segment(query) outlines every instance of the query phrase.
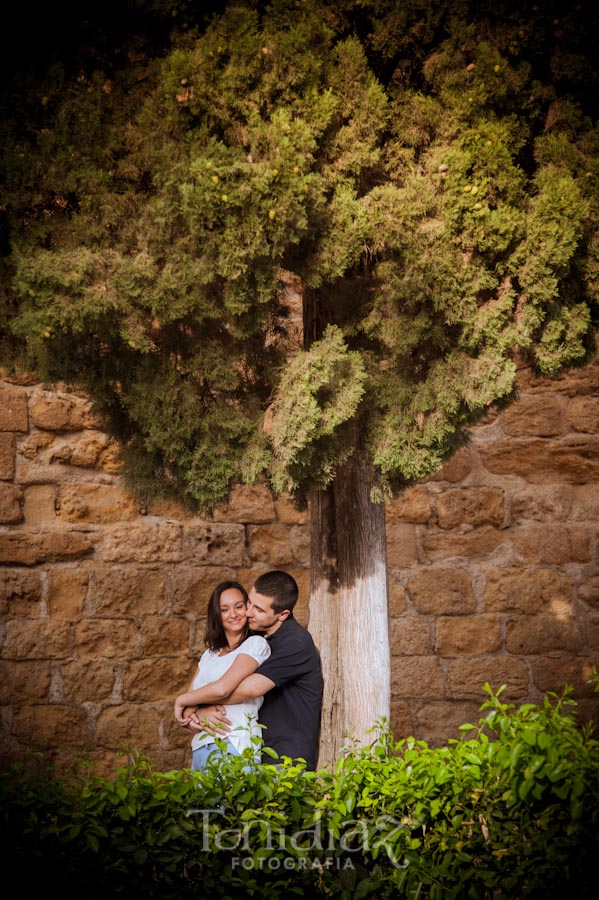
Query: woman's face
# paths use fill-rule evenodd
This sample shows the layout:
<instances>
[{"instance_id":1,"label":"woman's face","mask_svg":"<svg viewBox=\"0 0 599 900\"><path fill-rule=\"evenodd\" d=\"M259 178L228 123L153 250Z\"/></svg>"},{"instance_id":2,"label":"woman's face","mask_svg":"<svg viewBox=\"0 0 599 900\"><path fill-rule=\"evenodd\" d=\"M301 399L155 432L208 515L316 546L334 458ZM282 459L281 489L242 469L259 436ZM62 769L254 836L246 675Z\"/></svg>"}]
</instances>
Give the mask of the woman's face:
<instances>
[{"instance_id":1,"label":"woman's face","mask_svg":"<svg viewBox=\"0 0 599 900\"><path fill-rule=\"evenodd\" d=\"M247 613L246 602L242 593L237 588L229 588L222 592L219 602L220 612L224 630L227 635L236 636L240 634L245 628L247 619Z\"/></svg>"}]
</instances>

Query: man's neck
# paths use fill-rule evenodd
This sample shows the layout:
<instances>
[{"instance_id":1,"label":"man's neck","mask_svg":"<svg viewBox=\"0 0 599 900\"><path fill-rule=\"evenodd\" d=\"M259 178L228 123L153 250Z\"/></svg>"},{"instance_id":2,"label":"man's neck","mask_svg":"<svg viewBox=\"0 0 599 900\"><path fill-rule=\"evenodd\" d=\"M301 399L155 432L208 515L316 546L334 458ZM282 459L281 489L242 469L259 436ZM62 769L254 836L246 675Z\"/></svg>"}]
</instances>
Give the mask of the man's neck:
<instances>
[{"instance_id":1,"label":"man's neck","mask_svg":"<svg viewBox=\"0 0 599 900\"><path fill-rule=\"evenodd\" d=\"M279 621L272 626L264 633L266 637L270 637L274 635L281 627L284 623L289 621L293 618L291 612L290 615L284 619Z\"/></svg>"}]
</instances>

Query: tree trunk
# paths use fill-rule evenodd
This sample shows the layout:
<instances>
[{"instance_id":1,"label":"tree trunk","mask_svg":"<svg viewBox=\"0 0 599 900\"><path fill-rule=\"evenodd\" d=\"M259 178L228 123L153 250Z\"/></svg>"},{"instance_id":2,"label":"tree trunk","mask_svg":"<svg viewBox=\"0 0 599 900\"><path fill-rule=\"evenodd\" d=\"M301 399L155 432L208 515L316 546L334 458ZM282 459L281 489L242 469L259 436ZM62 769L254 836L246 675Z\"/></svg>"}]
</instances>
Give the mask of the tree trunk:
<instances>
[{"instance_id":1,"label":"tree trunk","mask_svg":"<svg viewBox=\"0 0 599 900\"><path fill-rule=\"evenodd\" d=\"M390 654L388 620L385 517L383 504L374 504L369 500L373 473L365 452L357 449L350 460L339 469L334 484L326 491L313 491L310 498L311 518L311 584L309 628L321 653L324 679L324 690L319 767L333 764L350 739L362 745L372 742L376 736L372 731L383 716L388 719L390 711Z\"/></svg>"}]
</instances>

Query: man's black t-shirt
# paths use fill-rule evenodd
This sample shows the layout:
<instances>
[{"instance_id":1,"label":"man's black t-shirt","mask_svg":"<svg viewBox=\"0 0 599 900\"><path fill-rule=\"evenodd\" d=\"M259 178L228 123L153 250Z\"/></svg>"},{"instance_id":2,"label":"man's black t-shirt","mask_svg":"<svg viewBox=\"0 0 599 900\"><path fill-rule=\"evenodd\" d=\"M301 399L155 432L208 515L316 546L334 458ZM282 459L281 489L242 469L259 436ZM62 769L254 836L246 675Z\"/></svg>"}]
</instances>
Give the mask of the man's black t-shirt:
<instances>
[{"instance_id":1,"label":"man's black t-shirt","mask_svg":"<svg viewBox=\"0 0 599 900\"><path fill-rule=\"evenodd\" d=\"M273 749L281 756L305 759L307 770L315 770L317 762L323 685L320 658L310 633L290 615L271 636L267 636L271 651L270 657L257 669L257 673L269 678L276 686L265 694L263 704L259 712L259 722L263 725L262 736L265 746ZM273 763L277 761L263 754L263 762Z\"/></svg>"}]
</instances>

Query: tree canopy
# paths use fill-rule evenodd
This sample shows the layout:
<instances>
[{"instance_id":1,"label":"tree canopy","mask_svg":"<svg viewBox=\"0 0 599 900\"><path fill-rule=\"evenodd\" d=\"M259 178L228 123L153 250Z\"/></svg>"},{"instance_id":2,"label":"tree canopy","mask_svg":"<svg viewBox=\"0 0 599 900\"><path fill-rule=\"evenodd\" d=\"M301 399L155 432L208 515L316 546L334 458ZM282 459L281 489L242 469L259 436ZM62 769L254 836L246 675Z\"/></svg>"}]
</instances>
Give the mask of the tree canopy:
<instances>
[{"instance_id":1,"label":"tree canopy","mask_svg":"<svg viewBox=\"0 0 599 900\"><path fill-rule=\"evenodd\" d=\"M191 4L175 4L180 20L167 28L164 7L127 4L139 31L118 33L119 40L70 44L35 66L18 65L3 92L1 165L4 182L0 334L3 365L35 367L45 377L79 384L89 392L125 448L127 478L138 490L171 492L198 509L211 509L237 482L266 477L274 489L304 496L310 487L325 487L359 440L374 464L379 498L435 470L460 439L460 428L513 389L519 360L550 376L593 353L599 289L597 71L593 59L593 11L563 4L395 3L384 0L215 4L202 19L194 18ZM281 271L292 271L304 284L306 348L289 353L287 311L281 291Z\"/></svg>"}]
</instances>

